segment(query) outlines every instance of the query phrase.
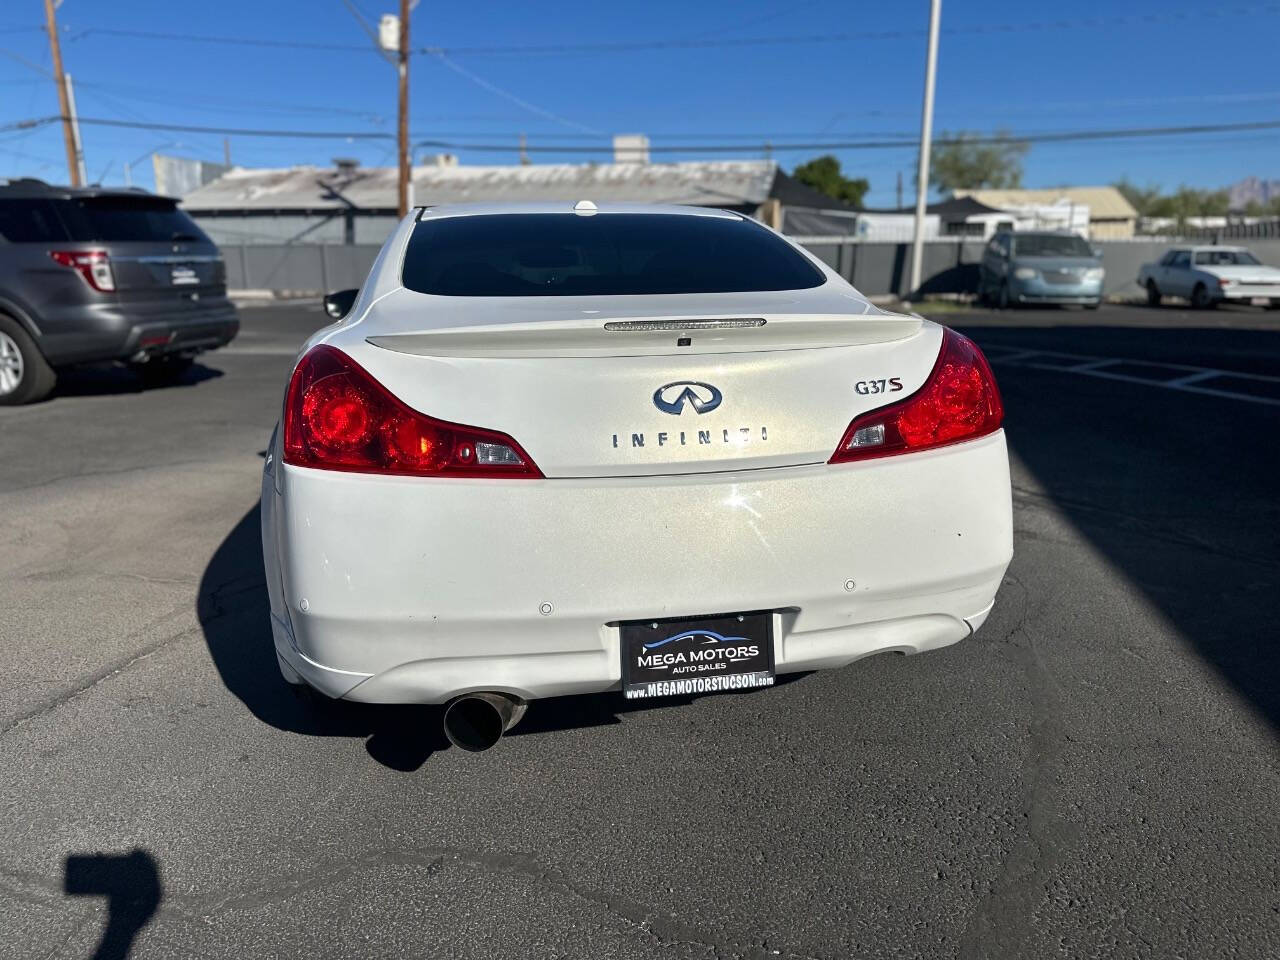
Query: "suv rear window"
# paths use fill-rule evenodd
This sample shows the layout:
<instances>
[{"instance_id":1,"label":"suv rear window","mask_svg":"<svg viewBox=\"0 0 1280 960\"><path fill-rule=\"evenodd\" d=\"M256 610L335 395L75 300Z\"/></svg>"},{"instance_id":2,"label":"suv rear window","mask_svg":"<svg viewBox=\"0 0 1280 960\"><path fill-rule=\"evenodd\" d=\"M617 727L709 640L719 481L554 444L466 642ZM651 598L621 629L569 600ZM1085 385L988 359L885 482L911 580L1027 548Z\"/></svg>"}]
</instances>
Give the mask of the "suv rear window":
<instances>
[{"instance_id":1,"label":"suv rear window","mask_svg":"<svg viewBox=\"0 0 1280 960\"><path fill-rule=\"evenodd\" d=\"M43 199L0 199L0 237L12 243L45 243L63 241L69 239L65 228L57 216L52 203Z\"/></svg>"},{"instance_id":2,"label":"suv rear window","mask_svg":"<svg viewBox=\"0 0 1280 960\"><path fill-rule=\"evenodd\" d=\"M74 240L81 241L124 242L170 242L177 240L208 243L209 239L187 214L170 201L155 198L109 197L78 198L65 203L63 210Z\"/></svg>"},{"instance_id":3,"label":"suv rear window","mask_svg":"<svg viewBox=\"0 0 1280 960\"><path fill-rule=\"evenodd\" d=\"M435 295L478 297L634 295L786 290L820 286L825 275L789 244L754 221L713 216L602 213L590 216L558 214L500 214L450 217L418 223L409 241L402 270L402 283L411 290Z\"/></svg>"}]
</instances>

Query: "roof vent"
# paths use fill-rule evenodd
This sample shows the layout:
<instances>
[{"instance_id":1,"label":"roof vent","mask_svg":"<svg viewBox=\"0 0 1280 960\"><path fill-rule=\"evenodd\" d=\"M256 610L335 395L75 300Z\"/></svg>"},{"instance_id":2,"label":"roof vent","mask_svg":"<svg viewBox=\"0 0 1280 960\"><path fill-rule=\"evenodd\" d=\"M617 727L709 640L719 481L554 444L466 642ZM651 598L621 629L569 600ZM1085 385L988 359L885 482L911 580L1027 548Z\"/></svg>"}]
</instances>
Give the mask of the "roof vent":
<instances>
[{"instance_id":1,"label":"roof vent","mask_svg":"<svg viewBox=\"0 0 1280 960\"><path fill-rule=\"evenodd\" d=\"M338 173L343 176L350 176L354 175L359 165L359 160L355 158L345 157L337 157L332 160Z\"/></svg>"},{"instance_id":2,"label":"roof vent","mask_svg":"<svg viewBox=\"0 0 1280 960\"><path fill-rule=\"evenodd\" d=\"M573 210L576 214L583 216L590 216L598 213L598 208L596 204L589 200L580 200L574 205Z\"/></svg>"},{"instance_id":3,"label":"roof vent","mask_svg":"<svg viewBox=\"0 0 1280 960\"><path fill-rule=\"evenodd\" d=\"M649 138L643 134L618 134L613 137L614 164L649 164Z\"/></svg>"}]
</instances>

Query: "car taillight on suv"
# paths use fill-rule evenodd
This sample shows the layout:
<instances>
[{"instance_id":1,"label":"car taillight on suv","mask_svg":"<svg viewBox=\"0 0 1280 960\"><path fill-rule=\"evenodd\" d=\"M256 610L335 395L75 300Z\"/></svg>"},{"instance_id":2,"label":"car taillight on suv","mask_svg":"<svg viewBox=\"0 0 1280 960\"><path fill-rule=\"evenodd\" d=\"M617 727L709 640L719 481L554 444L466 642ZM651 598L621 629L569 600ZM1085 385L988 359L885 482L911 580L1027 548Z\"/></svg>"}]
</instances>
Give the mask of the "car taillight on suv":
<instances>
[{"instance_id":1,"label":"car taillight on suv","mask_svg":"<svg viewBox=\"0 0 1280 960\"><path fill-rule=\"evenodd\" d=\"M100 292L114 292L116 288L115 279L107 252L103 250L53 250L48 253L53 260L62 266L77 270L88 284L94 289Z\"/></svg>"},{"instance_id":2,"label":"car taillight on suv","mask_svg":"<svg viewBox=\"0 0 1280 960\"><path fill-rule=\"evenodd\" d=\"M967 338L949 329L945 329L939 356L927 381L916 393L904 400L858 416L849 425L829 463L839 463L935 448L985 436L998 430L1003 420L1002 401L989 365L979 348Z\"/></svg>"},{"instance_id":3,"label":"car taillight on suv","mask_svg":"<svg viewBox=\"0 0 1280 960\"><path fill-rule=\"evenodd\" d=\"M284 461L288 464L327 470L398 475L481 478L542 478L540 470L514 439L500 432L437 420L409 408L346 354L333 347L321 344L302 357L289 383L284 410Z\"/></svg>"}]
</instances>

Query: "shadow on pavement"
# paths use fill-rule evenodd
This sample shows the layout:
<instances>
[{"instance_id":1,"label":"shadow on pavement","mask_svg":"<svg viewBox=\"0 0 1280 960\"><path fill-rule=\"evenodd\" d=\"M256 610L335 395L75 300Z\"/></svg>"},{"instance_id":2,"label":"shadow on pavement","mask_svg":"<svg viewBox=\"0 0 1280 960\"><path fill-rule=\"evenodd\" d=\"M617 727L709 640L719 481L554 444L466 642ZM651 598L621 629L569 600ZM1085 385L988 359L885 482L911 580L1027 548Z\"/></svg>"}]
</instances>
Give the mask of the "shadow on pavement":
<instances>
[{"instance_id":1,"label":"shadow on pavement","mask_svg":"<svg viewBox=\"0 0 1280 960\"><path fill-rule=\"evenodd\" d=\"M269 620L269 605L262 556L259 507L255 504L218 547L202 575L197 601L197 613L211 657L225 686L260 720L282 730L313 736L365 738L368 755L389 768L405 772L418 769L432 753L449 745L441 733L438 707L388 707L336 701L291 688L279 675Z\"/></svg>"},{"instance_id":2,"label":"shadow on pavement","mask_svg":"<svg viewBox=\"0 0 1280 960\"><path fill-rule=\"evenodd\" d=\"M331 700L318 694L297 691L284 682L278 671L269 621L269 604L261 549L260 508L255 504L222 542L207 565L198 590L197 613L211 657L225 686L260 720L282 730L312 736L365 738L368 755L390 769L408 772L418 769L433 753L450 747L441 730L441 706L386 706ZM543 733L559 730L617 724L622 714L691 703L698 697L677 697L645 701L628 701L615 691L602 694L549 699L536 702L510 736ZM779 686L802 678L806 674L790 674L776 678ZM767 695L767 689L718 695L748 696Z\"/></svg>"},{"instance_id":3,"label":"shadow on pavement","mask_svg":"<svg viewBox=\"0 0 1280 960\"><path fill-rule=\"evenodd\" d=\"M604 693L550 698L533 702L523 720L506 736L517 736L555 732L569 729L610 726L621 722L621 718L627 714L689 705L704 697L697 695L672 696L654 699L627 700L620 692L612 691ZM743 697L767 696L772 688L767 687L707 695L718 697L732 696ZM776 677L774 687L782 687L810 676L810 672L782 674Z\"/></svg>"},{"instance_id":4,"label":"shadow on pavement","mask_svg":"<svg viewBox=\"0 0 1280 960\"><path fill-rule=\"evenodd\" d=\"M124 960L138 934L152 918L163 898L163 886L155 859L145 850L135 849L127 854L75 854L67 856L64 865L64 892L70 896L101 897L106 899L108 918L101 940L92 956L93 960Z\"/></svg>"},{"instance_id":5,"label":"shadow on pavement","mask_svg":"<svg viewBox=\"0 0 1280 960\"><path fill-rule=\"evenodd\" d=\"M977 294L980 280L980 270L978 264L957 263L932 275L923 281L919 289L911 295L916 299L927 296L941 294Z\"/></svg>"},{"instance_id":6,"label":"shadow on pavement","mask_svg":"<svg viewBox=\"0 0 1280 960\"><path fill-rule=\"evenodd\" d=\"M1005 399L1007 433L1012 453L1029 469L1049 500L1162 614L1195 651L1236 689L1275 728L1280 729L1280 669L1275 624L1280 621L1280 495L1280 407L1158 388L997 364L994 368ZM966 329L982 346L993 342L1098 355L1174 360L1211 366L1280 372L1280 333L1199 329L1058 331L991 327ZM1015 489L1014 498L1034 503L1040 493Z\"/></svg>"},{"instance_id":7,"label":"shadow on pavement","mask_svg":"<svg viewBox=\"0 0 1280 960\"><path fill-rule=\"evenodd\" d=\"M51 397L98 396L132 394L183 387L191 387L208 380L223 377L223 372L196 362L172 381L164 384L147 384L131 369L117 364L95 365L68 368L59 371L57 385Z\"/></svg>"}]
</instances>

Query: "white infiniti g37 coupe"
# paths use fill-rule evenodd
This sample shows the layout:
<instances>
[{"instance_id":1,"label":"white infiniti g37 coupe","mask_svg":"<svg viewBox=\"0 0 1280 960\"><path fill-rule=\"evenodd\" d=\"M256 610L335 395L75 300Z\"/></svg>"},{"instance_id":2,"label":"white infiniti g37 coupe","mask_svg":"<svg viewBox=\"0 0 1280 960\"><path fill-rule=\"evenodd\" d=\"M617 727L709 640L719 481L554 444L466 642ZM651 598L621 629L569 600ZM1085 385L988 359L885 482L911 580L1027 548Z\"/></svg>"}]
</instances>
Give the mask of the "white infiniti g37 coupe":
<instances>
[{"instance_id":1,"label":"white infiniti g37 coupe","mask_svg":"<svg viewBox=\"0 0 1280 960\"><path fill-rule=\"evenodd\" d=\"M971 341L930 321L880 311L813 255L749 218L695 207L571 205L443 207L414 210L387 240L347 316L308 340L293 371L263 477L261 518L274 641L283 677L334 698L377 703L446 703L444 730L458 747L483 750L519 719L530 699L616 690L633 699L768 687L779 673L841 666L874 652L924 652L965 639L985 621L1012 553L1010 481L999 394L986 359Z\"/></svg>"}]
</instances>

